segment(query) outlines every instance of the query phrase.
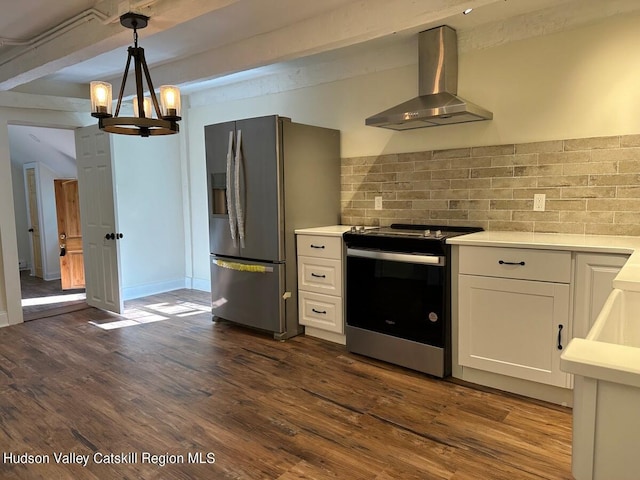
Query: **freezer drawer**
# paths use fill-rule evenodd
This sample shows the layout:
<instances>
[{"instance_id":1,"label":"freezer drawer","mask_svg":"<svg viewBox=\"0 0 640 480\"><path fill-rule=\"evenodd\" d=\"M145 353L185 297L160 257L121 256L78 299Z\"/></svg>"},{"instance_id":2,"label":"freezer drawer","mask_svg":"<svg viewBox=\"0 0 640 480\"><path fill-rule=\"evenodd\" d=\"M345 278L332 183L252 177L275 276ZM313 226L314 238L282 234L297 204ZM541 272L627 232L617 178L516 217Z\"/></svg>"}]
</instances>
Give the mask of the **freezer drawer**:
<instances>
[{"instance_id":1,"label":"freezer drawer","mask_svg":"<svg viewBox=\"0 0 640 480\"><path fill-rule=\"evenodd\" d=\"M211 256L212 312L214 316L236 323L272 332L276 334L284 332L286 328L285 317L285 293L284 289L285 265L281 264L266 263Z\"/></svg>"}]
</instances>

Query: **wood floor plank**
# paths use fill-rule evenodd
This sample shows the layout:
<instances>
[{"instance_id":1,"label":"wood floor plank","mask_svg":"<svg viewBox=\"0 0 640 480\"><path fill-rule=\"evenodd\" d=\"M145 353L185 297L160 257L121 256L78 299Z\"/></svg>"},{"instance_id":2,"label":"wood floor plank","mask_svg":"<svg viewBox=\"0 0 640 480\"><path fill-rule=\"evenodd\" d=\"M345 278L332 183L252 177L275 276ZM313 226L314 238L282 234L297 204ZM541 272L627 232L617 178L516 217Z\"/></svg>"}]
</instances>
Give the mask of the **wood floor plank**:
<instances>
[{"instance_id":1,"label":"wood floor plank","mask_svg":"<svg viewBox=\"0 0 640 480\"><path fill-rule=\"evenodd\" d=\"M302 335L281 343L264 334L222 322L211 322L206 292L180 290L126 303L123 317L91 308L0 329L0 451L51 455L55 452L100 455L137 452L137 462L119 464L90 461L86 467L60 464L34 465L0 463L1 479L157 480L185 479L308 479L561 480L570 479L571 410L498 392L431 378L416 372L348 353L345 347ZM165 319L107 331L93 325L125 319ZM185 457L185 461L160 465L140 460L141 453ZM188 463L188 454L213 454L214 463Z\"/></svg>"}]
</instances>

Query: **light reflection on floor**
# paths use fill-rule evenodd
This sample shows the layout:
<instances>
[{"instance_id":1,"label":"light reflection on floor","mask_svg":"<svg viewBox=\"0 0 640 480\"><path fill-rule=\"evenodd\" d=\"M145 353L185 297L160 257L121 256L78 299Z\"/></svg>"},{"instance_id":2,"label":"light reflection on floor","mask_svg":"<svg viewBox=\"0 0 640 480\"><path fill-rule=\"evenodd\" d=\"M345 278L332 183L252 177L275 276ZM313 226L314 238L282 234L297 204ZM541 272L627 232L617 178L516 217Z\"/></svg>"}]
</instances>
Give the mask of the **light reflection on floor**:
<instances>
[{"instance_id":1,"label":"light reflection on floor","mask_svg":"<svg viewBox=\"0 0 640 480\"><path fill-rule=\"evenodd\" d=\"M22 307L38 306L51 304L55 304L69 302L81 301L86 299L86 293L75 293L77 294L56 295L43 297L22 299Z\"/></svg>"},{"instance_id":2,"label":"light reflection on floor","mask_svg":"<svg viewBox=\"0 0 640 480\"><path fill-rule=\"evenodd\" d=\"M170 303L166 302L146 305L144 307L126 308L122 315L118 315L120 319L105 323L101 323L90 321L89 323L105 330L110 330L156 322L178 317L186 317L212 311L210 306L186 301L187 302Z\"/></svg>"}]
</instances>

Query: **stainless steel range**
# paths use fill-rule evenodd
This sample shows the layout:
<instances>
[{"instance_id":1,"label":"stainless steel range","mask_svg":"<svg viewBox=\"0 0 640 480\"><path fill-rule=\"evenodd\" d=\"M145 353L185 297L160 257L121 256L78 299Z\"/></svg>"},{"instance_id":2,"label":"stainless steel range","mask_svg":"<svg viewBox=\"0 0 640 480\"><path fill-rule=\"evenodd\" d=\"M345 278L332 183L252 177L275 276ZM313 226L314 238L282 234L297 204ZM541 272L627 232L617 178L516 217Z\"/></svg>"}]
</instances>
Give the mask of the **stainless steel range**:
<instances>
[{"instance_id":1,"label":"stainless steel range","mask_svg":"<svg viewBox=\"0 0 640 480\"><path fill-rule=\"evenodd\" d=\"M349 351L410 368L439 377L451 375L450 255L450 246L445 243L447 238L478 231L482 228L394 224L389 227L372 228L354 227L343 235L347 248L346 285L346 338Z\"/></svg>"}]
</instances>

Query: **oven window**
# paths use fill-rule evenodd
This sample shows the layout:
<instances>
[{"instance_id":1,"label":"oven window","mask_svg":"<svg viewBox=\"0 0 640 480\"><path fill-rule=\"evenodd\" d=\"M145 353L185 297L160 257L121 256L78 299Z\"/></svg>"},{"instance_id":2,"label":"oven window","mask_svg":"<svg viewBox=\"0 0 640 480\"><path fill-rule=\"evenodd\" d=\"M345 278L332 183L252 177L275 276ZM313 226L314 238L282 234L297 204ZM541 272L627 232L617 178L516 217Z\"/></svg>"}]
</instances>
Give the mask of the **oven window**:
<instances>
[{"instance_id":1,"label":"oven window","mask_svg":"<svg viewBox=\"0 0 640 480\"><path fill-rule=\"evenodd\" d=\"M347 321L349 325L440 347L445 347L445 322L444 279L445 271L443 267L347 256L347 288L346 286Z\"/></svg>"}]
</instances>

